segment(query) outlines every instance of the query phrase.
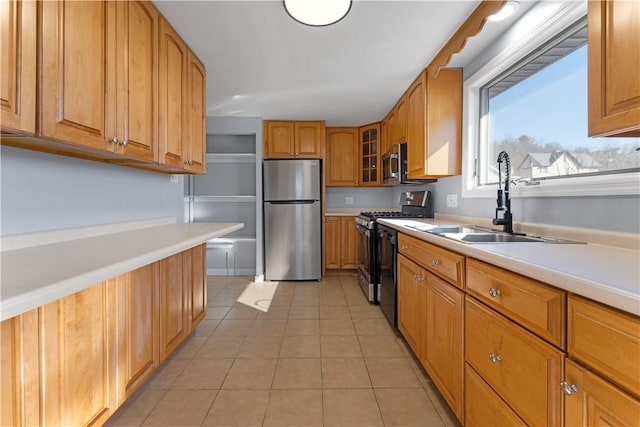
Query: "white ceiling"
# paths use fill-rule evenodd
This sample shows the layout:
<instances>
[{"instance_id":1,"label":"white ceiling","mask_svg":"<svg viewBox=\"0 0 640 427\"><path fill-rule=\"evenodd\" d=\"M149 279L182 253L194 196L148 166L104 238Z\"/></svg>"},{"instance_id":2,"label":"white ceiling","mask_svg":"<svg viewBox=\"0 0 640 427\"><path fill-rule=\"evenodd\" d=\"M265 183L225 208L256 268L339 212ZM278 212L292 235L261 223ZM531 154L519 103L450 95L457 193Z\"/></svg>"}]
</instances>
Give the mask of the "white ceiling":
<instances>
[{"instance_id":1,"label":"white ceiling","mask_svg":"<svg viewBox=\"0 0 640 427\"><path fill-rule=\"evenodd\" d=\"M479 0L364 1L355 0L347 17L336 24L328 27L307 27L293 20L285 12L282 1L271 0L253 1L156 1L155 5L205 64L207 71L207 116L260 116L265 119L326 120L328 126L356 126L381 120L419 73L430 61L479 3ZM464 53L473 56L468 52L473 43L468 43ZM476 43L475 50L480 51L483 43Z\"/></svg>"}]
</instances>

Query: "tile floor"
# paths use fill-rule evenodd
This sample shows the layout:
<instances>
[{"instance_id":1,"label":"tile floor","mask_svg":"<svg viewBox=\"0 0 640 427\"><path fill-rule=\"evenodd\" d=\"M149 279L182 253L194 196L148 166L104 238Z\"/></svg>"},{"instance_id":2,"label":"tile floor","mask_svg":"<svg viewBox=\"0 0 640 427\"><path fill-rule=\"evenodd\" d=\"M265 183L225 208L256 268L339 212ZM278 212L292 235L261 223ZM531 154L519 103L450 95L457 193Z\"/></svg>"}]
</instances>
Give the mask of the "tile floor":
<instances>
[{"instance_id":1,"label":"tile floor","mask_svg":"<svg viewBox=\"0 0 640 427\"><path fill-rule=\"evenodd\" d=\"M243 276L228 277L208 276L208 314L195 331L159 369L145 386L114 414L107 426L393 426L455 426L459 425L431 382L410 354L402 340L395 335L378 307L369 305L357 283L355 275L335 275L318 282L284 282L278 287L267 314L256 310L235 301L253 277Z\"/></svg>"}]
</instances>

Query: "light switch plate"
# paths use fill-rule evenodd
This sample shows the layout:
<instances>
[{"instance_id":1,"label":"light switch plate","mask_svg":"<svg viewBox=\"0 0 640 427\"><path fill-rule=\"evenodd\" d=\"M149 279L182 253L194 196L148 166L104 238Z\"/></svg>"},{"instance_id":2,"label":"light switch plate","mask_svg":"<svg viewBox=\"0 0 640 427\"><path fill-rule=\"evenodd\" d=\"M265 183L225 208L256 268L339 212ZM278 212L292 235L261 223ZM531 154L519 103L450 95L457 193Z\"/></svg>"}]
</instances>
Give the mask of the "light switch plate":
<instances>
[{"instance_id":1,"label":"light switch plate","mask_svg":"<svg viewBox=\"0 0 640 427\"><path fill-rule=\"evenodd\" d=\"M454 208L458 206L458 202L457 197L458 197L457 193L452 193L454 194L447 194L446 202L446 206L448 207L452 207Z\"/></svg>"},{"instance_id":2,"label":"light switch plate","mask_svg":"<svg viewBox=\"0 0 640 427\"><path fill-rule=\"evenodd\" d=\"M345 196L345 204L348 205L353 205L354 201L354 200L353 196Z\"/></svg>"},{"instance_id":3,"label":"light switch plate","mask_svg":"<svg viewBox=\"0 0 640 427\"><path fill-rule=\"evenodd\" d=\"M170 176L170 182L174 183L178 183L179 179L178 180L178 175L172 174Z\"/></svg>"}]
</instances>

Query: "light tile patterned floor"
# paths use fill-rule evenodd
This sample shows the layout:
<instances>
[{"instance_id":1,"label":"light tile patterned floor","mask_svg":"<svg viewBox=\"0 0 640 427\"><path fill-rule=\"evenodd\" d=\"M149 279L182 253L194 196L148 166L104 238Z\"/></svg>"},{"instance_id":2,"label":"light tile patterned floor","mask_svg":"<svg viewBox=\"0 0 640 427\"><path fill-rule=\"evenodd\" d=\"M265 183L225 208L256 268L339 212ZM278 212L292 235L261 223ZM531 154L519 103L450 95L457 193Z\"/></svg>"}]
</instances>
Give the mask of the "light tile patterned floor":
<instances>
[{"instance_id":1,"label":"light tile patterned floor","mask_svg":"<svg viewBox=\"0 0 640 427\"><path fill-rule=\"evenodd\" d=\"M243 276L228 277L208 276L208 314L195 331L160 368L147 384L132 397L108 422L106 426L346 426L455 426L459 425L429 379L410 354L402 339L395 336L378 307L369 305L357 283L355 275L330 276L319 282L282 282L275 293L269 312L263 313L235 301L253 277Z\"/></svg>"}]
</instances>

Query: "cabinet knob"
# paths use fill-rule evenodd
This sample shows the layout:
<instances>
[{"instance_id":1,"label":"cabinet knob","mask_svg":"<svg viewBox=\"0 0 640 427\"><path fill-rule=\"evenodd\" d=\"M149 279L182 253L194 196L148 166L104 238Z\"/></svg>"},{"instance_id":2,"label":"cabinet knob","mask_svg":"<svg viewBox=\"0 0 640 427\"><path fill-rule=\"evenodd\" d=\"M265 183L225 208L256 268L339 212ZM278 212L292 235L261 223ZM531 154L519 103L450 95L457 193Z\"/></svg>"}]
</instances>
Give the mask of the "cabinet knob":
<instances>
[{"instance_id":1,"label":"cabinet knob","mask_svg":"<svg viewBox=\"0 0 640 427\"><path fill-rule=\"evenodd\" d=\"M294 156L294 153L292 152L290 152L290 156Z\"/></svg>"},{"instance_id":2,"label":"cabinet knob","mask_svg":"<svg viewBox=\"0 0 640 427\"><path fill-rule=\"evenodd\" d=\"M124 140L120 142L121 145L126 147L128 145L128 141L126 140Z\"/></svg>"},{"instance_id":3,"label":"cabinet knob","mask_svg":"<svg viewBox=\"0 0 640 427\"><path fill-rule=\"evenodd\" d=\"M114 137L107 141L114 144L118 144L119 142L118 138L116 137Z\"/></svg>"},{"instance_id":4,"label":"cabinet knob","mask_svg":"<svg viewBox=\"0 0 640 427\"><path fill-rule=\"evenodd\" d=\"M431 266L435 266L434 267L439 265L440 263L440 261L436 259L432 259L434 260L431 260Z\"/></svg>"},{"instance_id":5,"label":"cabinet knob","mask_svg":"<svg viewBox=\"0 0 640 427\"><path fill-rule=\"evenodd\" d=\"M567 383L569 382L563 381L560 384L561 388L565 394L571 396L574 392L578 392L579 390L577 386L578 385L572 384Z\"/></svg>"},{"instance_id":6,"label":"cabinet knob","mask_svg":"<svg viewBox=\"0 0 640 427\"><path fill-rule=\"evenodd\" d=\"M491 288L490 288L488 292L490 296L495 298L496 297L501 296L501 292L499 289Z\"/></svg>"},{"instance_id":7,"label":"cabinet knob","mask_svg":"<svg viewBox=\"0 0 640 427\"><path fill-rule=\"evenodd\" d=\"M184 160L184 164L187 165L188 165L188 161L186 160Z\"/></svg>"},{"instance_id":8,"label":"cabinet knob","mask_svg":"<svg viewBox=\"0 0 640 427\"><path fill-rule=\"evenodd\" d=\"M493 353L490 353L489 356L489 358L492 363L496 363L502 360L500 356Z\"/></svg>"}]
</instances>

